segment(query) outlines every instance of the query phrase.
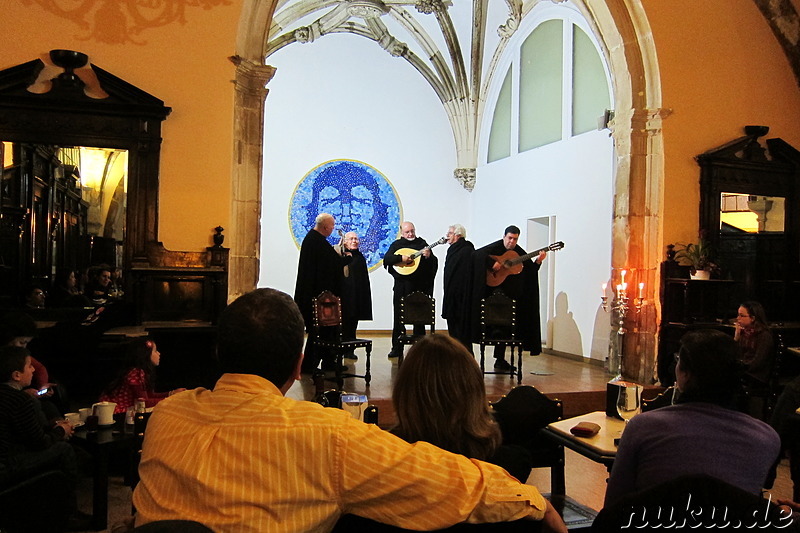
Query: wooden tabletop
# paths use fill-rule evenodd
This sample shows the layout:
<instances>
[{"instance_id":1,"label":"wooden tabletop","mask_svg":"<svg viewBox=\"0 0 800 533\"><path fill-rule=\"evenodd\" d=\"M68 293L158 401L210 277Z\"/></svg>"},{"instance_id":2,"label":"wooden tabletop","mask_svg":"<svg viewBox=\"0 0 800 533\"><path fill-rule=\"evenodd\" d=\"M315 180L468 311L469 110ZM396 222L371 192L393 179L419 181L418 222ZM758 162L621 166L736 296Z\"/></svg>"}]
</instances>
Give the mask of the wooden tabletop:
<instances>
[{"instance_id":1,"label":"wooden tabletop","mask_svg":"<svg viewBox=\"0 0 800 533\"><path fill-rule=\"evenodd\" d=\"M605 411L597 411L583 415L563 420L549 424L544 430L546 434L555 440L559 441L567 447L597 462L604 464L610 468L616 455L616 445L613 440L619 438L624 427L624 422L619 419L606 416ZM569 430L580 422L590 422L600 425L600 430L596 435L587 438L574 436Z\"/></svg>"}]
</instances>

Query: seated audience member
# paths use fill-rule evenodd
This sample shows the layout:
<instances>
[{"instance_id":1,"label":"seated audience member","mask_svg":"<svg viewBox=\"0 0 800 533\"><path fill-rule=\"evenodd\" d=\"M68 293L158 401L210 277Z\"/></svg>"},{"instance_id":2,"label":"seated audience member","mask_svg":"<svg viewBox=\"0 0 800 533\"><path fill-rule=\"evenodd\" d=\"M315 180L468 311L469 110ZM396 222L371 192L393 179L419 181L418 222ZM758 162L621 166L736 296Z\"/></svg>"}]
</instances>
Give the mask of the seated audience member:
<instances>
[{"instance_id":1,"label":"seated audience member","mask_svg":"<svg viewBox=\"0 0 800 533\"><path fill-rule=\"evenodd\" d=\"M73 515L68 525L70 530L82 530L89 526L87 516L76 510L74 487L78 474L76 458L72 447L66 442L74 432L70 422L63 420L48 422L36 401L22 391L29 386L35 372L28 349L16 346L1 346L0 351L0 488L17 483L41 472L56 470L63 472L71 485L70 506L73 510Z\"/></svg>"},{"instance_id":2,"label":"seated audience member","mask_svg":"<svg viewBox=\"0 0 800 533\"><path fill-rule=\"evenodd\" d=\"M397 375L393 390L392 398L398 422L392 433L411 443L425 441L451 452L499 465L524 483L531 471L531 460L527 450L518 446L501 446L502 437L500 428L491 414L486 396L483 375L475 359L460 343L448 336L434 334L421 339L411 347Z\"/></svg>"},{"instance_id":3,"label":"seated audience member","mask_svg":"<svg viewBox=\"0 0 800 533\"><path fill-rule=\"evenodd\" d=\"M639 414L630 420L623 433L608 484L604 505L612 505L627 494L654 486L683 475L696 474L709 475L754 494L760 493L771 467L776 460L780 449L780 439L773 429L763 422L734 410L741 387L739 349L733 338L719 331L704 329L690 332L683 336L676 366L676 387L680 393L674 405Z\"/></svg>"},{"instance_id":4,"label":"seated audience member","mask_svg":"<svg viewBox=\"0 0 800 533\"><path fill-rule=\"evenodd\" d=\"M66 399L56 383L51 383L48 371L44 364L43 364L31 355L31 361L35 371L31 381L21 390L41 403L41 408L49 421L62 416L68 406ZM0 318L0 346L12 346L27 348L31 340L35 337L37 330L36 324L32 318L23 312L11 312Z\"/></svg>"},{"instance_id":5,"label":"seated audience member","mask_svg":"<svg viewBox=\"0 0 800 533\"><path fill-rule=\"evenodd\" d=\"M101 401L116 402L115 413L125 413L130 407L134 406L137 399L144 399L147 407L153 407L161 400L177 392L182 392L183 388L167 392L154 392L154 373L160 362L160 354L154 341L148 338L138 338L128 343L126 352L126 362L120 375L104 390L99 399Z\"/></svg>"},{"instance_id":6,"label":"seated audience member","mask_svg":"<svg viewBox=\"0 0 800 533\"><path fill-rule=\"evenodd\" d=\"M739 308L736 325L735 338L741 350L741 360L746 366L744 377L746 383L757 385L763 385L768 382L770 369L774 355L773 337L769 327L765 312L760 303L753 301L749 301L741 304Z\"/></svg>"},{"instance_id":7,"label":"seated audience member","mask_svg":"<svg viewBox=\"0 0 800 533\"><path fill-rule=\"evenodd\" d=\"M91 306L92 304L82 293L77 287L77 282L76 271L68 269L59 269L55 277L53 286L48 296L47 301L48 305L52 307L78 307Z\"/></svg>"},{"instance_id":8,"label":"seated audience member","mask_svg":"<svg viewBox=\"0 0 800 533\"><path fill-rule=\"evenodd\" d=\"M111 268L107 265L100 265L89 270L89 280L84 290L84 295L94 303L100 305L104 304L108 300L110 291L112 287L111 272Z\"/></svg>"},{"instance_id":9,"label":"seated audience member","mask_svg":"<svg viewBox=\"0 0 800 533\"><path fill-rule=\"evenodd\" d=\"M235 300L221 314L218 326L218 355L224 373L212 391L200 388L180 393L161 402L154 410L148 424L139 471L141 479L134 493L138 525L164 519L192 518L218 532L234 531L311 532L329 531L342 513L351 513L403 527L425 530L441 528L460 522L495 522L526 518L543 521L546 530L566 531L563 521L535 487L519 483L499 467L453 454L423 442L411 444L375 426L355 420L346 412L283 397L295 380L300 379L305 322L291 297L274 289L258 289Z\"/></svg>"},{"instance_id":10,"label":"seated audience member","mask_svg":"<svg viewBox=\"0 0 800 533\"><path fill-rule=\"evenodd\" d=\"M23 294L23 307L26 309L44 309L47 293L40 287L35 285L26 289Z\"/></svg>"}]
</instances>

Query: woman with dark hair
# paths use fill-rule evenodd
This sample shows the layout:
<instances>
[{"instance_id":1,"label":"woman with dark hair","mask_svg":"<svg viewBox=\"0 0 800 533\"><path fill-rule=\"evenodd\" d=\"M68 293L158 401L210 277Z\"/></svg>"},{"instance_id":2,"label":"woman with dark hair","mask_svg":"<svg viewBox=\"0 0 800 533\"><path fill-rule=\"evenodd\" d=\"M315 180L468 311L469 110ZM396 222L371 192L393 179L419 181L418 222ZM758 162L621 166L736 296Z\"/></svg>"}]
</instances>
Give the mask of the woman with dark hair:
<instances>
[{"instance_id":1,"label":"woman with dark hair","mask_svg":"<svg viewBox=\"0 0 800 533\"><path fill-rule=\"evenodd\" d=\"M735 338L741 350L741 360L746 367L744 379L751 382L755 385L762 385L767 384L774 355L774 346L773 339L763 307L760 303L753 301L746 301L739 306L736 325Z\"/></svg>"},{"instance_id":2,"label":"woman with dark hair","mask_svg":"<svg viewBox=\"0 0 800 533\"><path fill-rule=\"evenodd\" d=\"M146 407L153 407L162 399L186 389L180 388L172 391L161 393L154 391L155 368L160 364L160 354L154 341L146 337L142 337L129 342L127 347L126 364L123 372L102 392L99 401L116 402L115 413L124 413L135 404L137 399L144 399Z\"/></svg>"},{"instance_id":3,"label":"woman with dark hair","mask_svg":"<svg viewBox=\"0 0 800 533\"><path fill-rule=\"evenodd\" d=\"M47 302L49 306L56 307L76 307L91 306L91 302L84 296L78 288L78 279L76 271L69 269L59 269L56 274L52 288L48 296Z\"/></svg>"},{"instance_id":4,"label":"woman with dark hair","mask_svg":"<svg viewBox=\"0 0 800 533\"><path fill-rule=\"evenodd\" d=\"M392 432L408 442L426 441L446 450L501 466L522 482L526 480L531 470L529 453L521 447L501 445L502 437L499 426L492 417L486 397L483 375L475 359L462 344L448 336L434 334L422 338L411 347L400 368L394 385L392 397L398 423Z\"/></svg>"},{"instance_id":5,"label":"woman with dark hair","mask_svg":"<svg viewBox=\"0 0 800 533\"><path fill-rule=\"evenodd\" d=\"M773 429L765 423L735 409L741 389L739 347L733 338L719 331L704 329L687 333L681 340L680 350L676 357L676 384L679 394L674 405L643 413L632 418L623 432L609 480L605 500L605 506L613 504L625 495L661 484L684 475L703 474L712 476L754 494L759 494L780 451L780 439Z\"/></svg>"}]
</instances>

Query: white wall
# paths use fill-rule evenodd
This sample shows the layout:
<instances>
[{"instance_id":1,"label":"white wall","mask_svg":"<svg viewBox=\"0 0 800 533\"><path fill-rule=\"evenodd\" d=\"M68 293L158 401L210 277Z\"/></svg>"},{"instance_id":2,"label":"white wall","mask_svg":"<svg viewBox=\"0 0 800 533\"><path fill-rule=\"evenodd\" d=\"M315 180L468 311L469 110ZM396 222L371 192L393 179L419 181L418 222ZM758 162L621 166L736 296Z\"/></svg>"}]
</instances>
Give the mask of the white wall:
<instances>
[{"instance_id":1,"label":"white wall","mask_svg":"<svg viewBox=\"0 0 800 533\"><path fill-rule=\"evenodd\" d=\"M472 218L474 243L485 243L500 238L506 225L515 224L523 230L519 243L528 250L546 246L549 242L529 242L526 228L528 219L549 216L555 219L555 239L565 243L565 249L550 254L540 272L540 277L553 269L552 292L555 315L552 325L552 349L605 360L607 341L595 342L596 335L608 336L608 323L596 332L595 321L599 306L602 284L609 276L612 211L612 141L606 132L591 132L561 142L548 145L479 167L477 185L473 193L473 206Z\"/></svg>"},{"instance_id":2,"label":"white wall","mask_svg":"<svg viewBox=\"0 0 800 533\"><path fill-rule=\"evenodd\" d=\"M431 242L443 236L450 224L460 222L469 229L470 196L452 176L456 164L453 137L445 112L434 93L412 67L402 59L394 58L370 41L351 35L329 35L314 44L289 46L269 58L269 63L277 68L266 102L264 162L261 264L259 286L270 286L293 294L299 250L291 237L288 211L292 193L305 174L319 164L334 159L355 159L373 166L386 176L400 196L404 218L414 222L419 236ZM373 297L374 321L359 323L364 329L391 329L392 277L381 267L370 274ZM435 249L442 271L446 249L444 245ZM440 274L435 282L437 303L441 300L441 278Z\"/></svg>"}]
</instances>

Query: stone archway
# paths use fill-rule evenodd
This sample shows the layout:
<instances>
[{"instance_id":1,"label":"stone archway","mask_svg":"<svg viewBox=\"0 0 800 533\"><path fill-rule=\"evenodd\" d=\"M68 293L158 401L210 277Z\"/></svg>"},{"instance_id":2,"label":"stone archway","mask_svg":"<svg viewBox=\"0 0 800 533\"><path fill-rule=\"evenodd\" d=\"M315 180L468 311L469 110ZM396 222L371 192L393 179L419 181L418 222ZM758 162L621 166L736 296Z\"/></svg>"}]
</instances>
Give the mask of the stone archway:
<instances>
[{"instance_id":1,"label":"stone archway","mask_svg":"<svg viewBox=\"0 0 800 533\"><path fill-rule=\"evenodd\" d=\"M654 302L657 269L661 258L661 215L663 180L662 120L668 113L661 109L660 80L652 35L640 0L576 0L577 4L594 27L607 55L614 84L615 117L610 124L615 142L616 162L611 278L616 281L622 268L629 271L628 283L646 282L646 300ZM237 42L237 55L232 58L237 67L234 127L234 160L232 164L232 198L229 300L256 287L258 281L261 201L261 183L264 106L268 91L266 85L275 73L274 68L264 64L264 47L277 0L244 0ZM656 308L647 304L640 315L629 318L626 322L627 329L635 334L625 336L625 375L640 382L648 382L653 373L656 341Z\"/></svg>"}]
</instances>

